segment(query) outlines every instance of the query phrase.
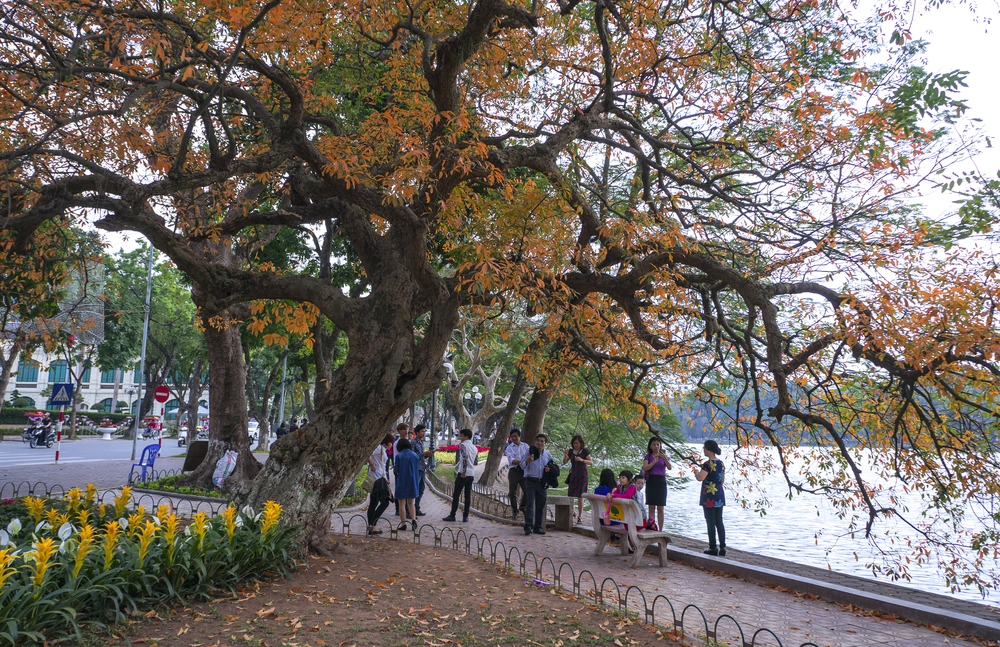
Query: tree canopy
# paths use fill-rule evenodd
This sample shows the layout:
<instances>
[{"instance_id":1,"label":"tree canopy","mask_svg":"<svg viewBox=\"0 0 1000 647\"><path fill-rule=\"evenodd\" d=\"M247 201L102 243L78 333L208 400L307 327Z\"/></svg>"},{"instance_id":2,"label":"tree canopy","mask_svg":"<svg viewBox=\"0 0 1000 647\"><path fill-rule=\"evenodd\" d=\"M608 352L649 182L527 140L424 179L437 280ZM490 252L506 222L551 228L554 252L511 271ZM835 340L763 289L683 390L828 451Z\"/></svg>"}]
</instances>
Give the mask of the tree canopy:
<instances>
[{"instance_id":1,"label":"tree canopy","mask_svg":"<svg viewBox=\"0 0 1000 647\"><path fill-rule=\"evenodd\" d=\"M388 424L444 379L443 357L461 310L516 309L542 323L539 355L555 370L589 361L631 387L622 393L650 419L647 396L667 395L671 384L692 384L707 402L721 396L712 385L738 384L739 411L727 428L741 444L773 443L784 466L795 452L774 430L777 423L796 425L820 443L823 459L804 478L787 471L790 488L823 492L846 512L848 527L869 531L881 517L901 517L923 533L917 556L941 549L956 584L994 586L998 575L985 568L996 555L997 437L997 278L994 258L962 245L945 251L925 218L902 200L950 155L933 120L958 118L965 106L949 96L961 76L927 77L912 63L919 49L902 34L883 44L878 23L848 18L834 0L755 2L503 2L282 2L13 0L0 9L2 184L7 207L0 261L8 265L48 226L64 217L89 218L108 231L139 231L198 285L203 316L211 318L240 303L274 300L308 304L289 313L303 321L317 311L348 338L348 352L308 427L277 442L261 475L244 485L240 497L253 504L273 497L304 524L313 549L323 550L331 509ZM267 244L280 229L329 222L348 255L339 260L365 279L365 290L347 294L338 280L291 273L225 250ZM901 505L898 490L918 486L932 493L915 511ZM965 534L955 521L970 502L983 517ZM858 451L890 456L863 473Z\"/></svg>"}]
</instances>

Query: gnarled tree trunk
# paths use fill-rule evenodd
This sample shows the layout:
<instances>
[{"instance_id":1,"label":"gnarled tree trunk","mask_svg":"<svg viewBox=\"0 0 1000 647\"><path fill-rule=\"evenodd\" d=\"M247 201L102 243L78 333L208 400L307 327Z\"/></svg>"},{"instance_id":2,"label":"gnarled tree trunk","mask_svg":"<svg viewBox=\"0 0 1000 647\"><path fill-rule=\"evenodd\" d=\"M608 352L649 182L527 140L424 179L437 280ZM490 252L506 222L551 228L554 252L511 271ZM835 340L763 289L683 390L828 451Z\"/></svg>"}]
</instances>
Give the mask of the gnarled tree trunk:
<instances>
[{"instance_id":1,"label":"gnarled tree trunk","mask_svg":"<svg viewBox=\"0 0 1000 647\"><path fill-rule=\"evenodd\" d=\"M209 366L209 403L210 413L208 451L202 464L189 475L189 481L211 484L216 463L227 451L234 450L238 454L235 470L226 480L225 489L231 492L241 481L254 479L262 467L250 449L248 434L248 418L245 392L246 370L243 358L240 332L231 312L228 310L214 317L203 317L204 330ZM197 304L198 298L197 284L192 292ZM189 422L189 434L192 427Z\"/></svg>"},{"instance_id":2,"label":"gnarled tree trunk","mask_svg":"<svg viewBox=\"0 0 1000 647\"><path fill-rule=\"evenodd\" d=\"M423 395L432 391L445 377L441 359L458 318L458 302L445 291L435 291L440 300L431 309L431 320L420 343L415 340L410 318L404 315L418 310L425 297L417 283L401 264L386 263L398 277L389 277L376 283L379 287L346 318L351 323L345 331L350 345L345 363L333 374L329 390L307 425L275 442L265 467L254 482L245 484L237 493L237 503L260 509L268 499L282 504L285 518L305 527L304 543L318 553L326 553L332 514L353 479L393 422Z\"/></svg>"}]
</instances>

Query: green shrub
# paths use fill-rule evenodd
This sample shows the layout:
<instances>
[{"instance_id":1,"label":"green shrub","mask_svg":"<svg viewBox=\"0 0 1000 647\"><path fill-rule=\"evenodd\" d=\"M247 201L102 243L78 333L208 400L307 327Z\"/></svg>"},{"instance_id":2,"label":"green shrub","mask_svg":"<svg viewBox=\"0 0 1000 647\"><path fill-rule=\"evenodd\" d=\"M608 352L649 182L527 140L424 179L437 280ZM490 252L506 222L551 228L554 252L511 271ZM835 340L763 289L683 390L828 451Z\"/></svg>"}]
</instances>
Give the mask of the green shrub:
<instances>
[{"instance_id":1,"label":"green shrub","mask_svg":"<svg viewBox=\"0 0 1000 647\"><path fill-rule=\"evenodd\" d=\"M156 481L150 481L141 484L142 489L146 489L183 494L187 494L210 497L224 498L228 498L226 494L217 489L205 489L199 486L190 484L181 480L187 477L184 475L177 475L162 478Z\"/></svg>"},{"instance_id":2,"label":"green shrub","mask_svg":"<svg viewBox=\"0 0 1000 647\"><path fill-rule=\"evenodd\" d=\"M75 488L68 493L63 513L38 497L25 497L26 518L11 521L0 533L0 627L0 644L50 641L73 633L81 640L81 625L107 626L148 605L192 598L210 598L222 588L234 593L238 582L266 574L285 575L294 569L298 555L298 527L279 524L281 507L268 501L262 514L230 507L212 519L198 512L187 527L163 505L151 515L141 507L127 515L131 492L125 487L113 505L93 505L93 488L89 485L86 494Z\"/></svg>"}]
</instances>

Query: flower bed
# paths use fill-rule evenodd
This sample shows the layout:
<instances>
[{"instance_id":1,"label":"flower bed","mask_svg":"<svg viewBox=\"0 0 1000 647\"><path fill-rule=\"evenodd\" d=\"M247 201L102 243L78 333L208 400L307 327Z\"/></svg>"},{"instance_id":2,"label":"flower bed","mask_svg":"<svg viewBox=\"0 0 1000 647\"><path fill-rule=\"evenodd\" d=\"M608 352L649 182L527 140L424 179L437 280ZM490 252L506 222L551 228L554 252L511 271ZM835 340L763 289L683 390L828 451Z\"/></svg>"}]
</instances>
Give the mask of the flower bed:
<instances>
[{"instance_id":1,"label":"flower bed","mask_svg":"<svg viewBox=\"0 0 1000 647\"><path fill-rule=\"evenodd\" d=\"M7 620L0 627L0 644L50 641L72 633L82 641L81 625L103 626L124 619L126 615L151 604L195 597L206 599L221 589L233 592L237 583L253 577L284 575L295 569L299 528L280 524L281 506L269 501L260 515L245 507L241 512L231 507L212 519L198 512L187 527L163 505L151 512L140 506L129 514L131 491L125 487L111 505L95 503L96 488L89 484L85 492L73 487L61 502L28 496L23 499L28 517L11 520L0 534L0 616Z\"/></svg>"},{"instance_id":2,"label":"flower bed","mask_svg":"<svg viewBox=\"0 0 1000 647\"><path fill-rule=\"evenodd\" d=\"M436 448L434 456L436 463L445 463L454 464L456 461L457 444L443 448ZM479 457L480 461L485 460L486 456L488 455L489 447L477 447L479 450Z\"/></svg>"}]
</instances>

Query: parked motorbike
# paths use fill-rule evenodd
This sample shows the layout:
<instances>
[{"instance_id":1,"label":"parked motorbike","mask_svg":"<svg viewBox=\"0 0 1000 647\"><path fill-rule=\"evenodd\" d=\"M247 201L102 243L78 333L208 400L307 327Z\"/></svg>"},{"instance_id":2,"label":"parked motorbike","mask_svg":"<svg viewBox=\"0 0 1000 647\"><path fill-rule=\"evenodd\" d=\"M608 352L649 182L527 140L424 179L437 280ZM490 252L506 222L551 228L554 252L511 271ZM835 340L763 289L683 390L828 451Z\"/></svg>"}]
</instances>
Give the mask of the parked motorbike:
<instances>
[{"instance_id":1,"label":"parked motorbike","mask_svg":"<svg viewBox=\"0 0 1000 647\"><path fill-rule=\"evenodd\" d=\"M143 439L152 439L158 437L158 430L156 429L147 427L143 429L142 436Z\"/></svg>"}]
</instances>

